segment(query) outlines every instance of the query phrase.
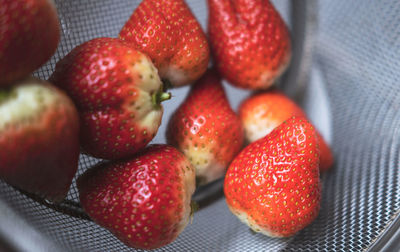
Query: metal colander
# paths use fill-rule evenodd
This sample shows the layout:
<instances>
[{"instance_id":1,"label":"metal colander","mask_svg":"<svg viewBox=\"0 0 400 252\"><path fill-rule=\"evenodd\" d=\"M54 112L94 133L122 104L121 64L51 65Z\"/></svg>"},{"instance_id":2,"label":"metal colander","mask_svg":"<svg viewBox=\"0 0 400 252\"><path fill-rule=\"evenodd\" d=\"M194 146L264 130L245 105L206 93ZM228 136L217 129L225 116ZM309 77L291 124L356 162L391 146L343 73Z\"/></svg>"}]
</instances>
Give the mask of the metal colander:
<instances>
[{"instance_id":1,"label":"metal colander","mask_svg":"<svg viewBox=\"0 0 400 252\"><path fill-rule=\"evenodd\" d=\"M278 84L289 94L301 103L314 123L331 143L336 157L336 163L332 171L322 175L323 192L320 215L312 224L292 238L284 239L269 238L260 234L254 234L229 211L221 192L221 181L200 190L196 196L204 208L195 214L194 219L174 243L157 251L383 251L400 251L400 245L400 216L400 158L400 2L395 0L338 0L334 1L324 0L275 0L275 5L291 29L294 48L294 57L290 69ZM0 250L13 251L132 251L107 231L86 218L78 203L78 193L74 182L66 201L57 206L20 192L0 181ZM140 2L133 0L85 0L56 0L62 27L62 39L57 52L51 60L34 75L46 80L54 69L55 63L77 45L95 37L106 36L116 37L120 29ZM159 143L165 142L165 129L168 118L184 99L189 88L185 87L173 90L174 100L164 102L165 112L160 131L152 142ZM207 22L207 8L205 0L186 0L204 28ZM237 109L240 100L247 96L248 92L225 85L233 108ZM78 175L100 160L81 155Z\"/></svg>"}]
</instances>

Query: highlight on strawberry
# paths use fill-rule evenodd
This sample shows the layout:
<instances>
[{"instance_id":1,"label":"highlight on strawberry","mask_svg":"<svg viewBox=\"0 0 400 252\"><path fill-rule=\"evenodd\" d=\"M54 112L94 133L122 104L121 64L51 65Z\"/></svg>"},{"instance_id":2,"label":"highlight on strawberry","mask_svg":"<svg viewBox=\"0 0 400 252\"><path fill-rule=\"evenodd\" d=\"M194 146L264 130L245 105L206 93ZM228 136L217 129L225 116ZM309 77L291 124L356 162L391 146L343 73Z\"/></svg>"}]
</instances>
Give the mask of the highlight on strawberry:
<instances>
[{"instance_id":1,"label":"highlight on strawberry","mask_svg":"<svg viewBox=\"0 0 400 252\"><path fill-rule=\"evenodd\" d=\"M138 50L148 55L152 60L159 72L161 79L170 86L178 87L192 83L203 75L207 68L209 61L209 46L204 32L184 0L143 0L120 31L119 37Z\"/></svg>"},{"instance_id":2,"label":"highlight on strawberry","mask_svg":"<svg viewBox=\"0 0 400 252\"><path fill-rule=\"evenodd\" d=\"M144 54L132 48L122 41L115 38L96 38L80 45L75 48L66 56L57 63L55 71L49 80L66 91L75 103L80 114L81 126L80 140L84 152L97 158L112 159L125 158L135 153L147 145L156 134L160 125L163 112L161 102L170 99L170 93L165 93L157 71L150 59Z\"/></svg>"}]
</instances>

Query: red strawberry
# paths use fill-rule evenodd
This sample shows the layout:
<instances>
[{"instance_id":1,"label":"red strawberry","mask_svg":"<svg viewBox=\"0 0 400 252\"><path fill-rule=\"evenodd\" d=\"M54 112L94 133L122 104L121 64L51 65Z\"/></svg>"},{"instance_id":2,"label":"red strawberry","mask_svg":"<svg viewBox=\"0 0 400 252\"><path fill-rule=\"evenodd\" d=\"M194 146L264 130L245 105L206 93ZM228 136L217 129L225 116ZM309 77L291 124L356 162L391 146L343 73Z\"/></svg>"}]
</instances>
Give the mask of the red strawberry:
<instances>
[{"instance_id":1,"label":"red strawberry","mask_svg":"<svg viewBox=\"0 0 400 252\"><path fill-rule=\"evenodd\" d=\"M319 150L318 143L313 126L301 117L293 117L283 123L265 137L247 146L232 162L225 177L224 188L227 203L231 211L242 221L247 224L255 231L274 237L287 237L293 235L311 223L318 214L320 206L320 185L318 164L319 160Z\"/></svg>"},{"instance_id":2,"label":"red strawberry","mask_svg":"<svg viewBox=\"0 0 400 252\"><path fill-rule=\"evenodd\" d=\"M75 48L56 65L56 69L51 78L52 82L67 91L77 105L81 121L81 143L85 152L98 158L115 159L129 156L144 147L155 135L160 125L163 112L160 102L169 98L171 94L163 93L162 85L156 70L151 61L147 56L133 49L118 39L108 38L98 38L87 42Z\"/></svg>"},{"instance_id":3,"label":"red strawberry","mask_svg":"<svg viewBox=\"0 0 400 252\"><path fill-rule=\"evenodd\" d=\"M208 0L209 10L209 27L210 43L218 70L232 85L243 88L252 89L265 89L271 86L276 79L282 74L289 64L291 56L291 44L288 30L279 14L268 0Z\"/></svg>"},{"instance_id":4,"label":"red strawberry","mask_svg":"<svg viewBox=\"0 0 400 252\"><path fill-rule=\"evenodd\" d=\"M57 47L60 36L60 28L56 10L53 1L49 0L0 0L0 86L11 83L17 80L24 78L42 65L53 55Z\"/></svg>"},{"instance_id":5,"label":"red strawberry","mask_svg":"<svg viewBox=\"0 0 400 252\"><path fill-rule=\"evenodd\" d=\"M145 53L150 57L157 68L162 79L167 80L174 86L180 86L188 84L200 78L206 70L209 62L209 48L206 37L199 24L186 4L184 0L143 0L119 33L120 38Z\"/></svg>"},{"instance_id":6,"label":"red strawberry","mask_svg":"<svg viewBox=\"0 0 400 252\"><path fill-rule=\"evenodd\" d=\"M253 95L242 102L239 108L239 115L245 130L245 137L248 142L253 142L267 135L284 121L288 119L292 116L299 116L306 117L305 112L294 102L280 91L275 90L273 91L260 93ZM321 171L325 171L332 167L334 161L332 153L328 145L318 131L316 131L320 147L321 154L320 167Z\"/></svg>"},{"instance_id":7,"label":"red strawberry","mask_svg":"<svg viewBox=\"0 0 400 252\"><path fill-rule=\"evenodd\" d=\"M184 155L174 148L166 145L153 145L145 149L132 159L124 161L104 163L88 171L78 179L77 184L79 191L81 204L90 217L96 222L110 231L128 246L143 249L154 249L168 244L175 240L188 223L191 212L191 197L195 189L195 176L194 169Z\"/></svg>"},{"instance_id":8,"label":"red strawberry","mask_svg":"<svg viewBox=\"0 0 400 252\"><path fill-rule=\"evenodd\" d=\"M61 201L66 195L78 167L79 149L79 125L77 112L71 100L62 92L48 83L34 78L29 78L14 84L13 88L0 90L0 150L0 178L12 185L29 192L37 194L53 201Z\"/></svg>"},{"instance_id":9,"label":"red strawberry","mask_svg":"<svg viewBox=\"0 0 400 252\"><path fill-rule=\"evenodd\" d=\"M188 96L184 102L173 115L169 123L167 131L167 142L175 146L185 154L195 167L198 179L198 183L202 184L207 183L223 176L227 167L236 154L239 152L243 142L243 129L238 117L231 108L228 101L218 75L213 71L209 70L201 79L196 82Z\"/></svg>"}]
</instances>

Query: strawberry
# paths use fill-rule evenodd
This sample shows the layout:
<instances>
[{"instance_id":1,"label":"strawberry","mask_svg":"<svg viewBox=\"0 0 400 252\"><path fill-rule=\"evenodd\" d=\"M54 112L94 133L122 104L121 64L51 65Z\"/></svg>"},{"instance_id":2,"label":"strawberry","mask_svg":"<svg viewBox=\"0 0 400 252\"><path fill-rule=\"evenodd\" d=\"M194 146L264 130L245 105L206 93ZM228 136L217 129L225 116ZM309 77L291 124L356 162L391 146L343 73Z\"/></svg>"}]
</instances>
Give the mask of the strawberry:
<instances>
[{"instance_id":1,"label":"strawberry","mask_svg":"<svg viewBox=\"0 0 400 252\"><path fill-rule=\"evenodd\" d=\"M233 85L241 88L252 89L265 89L271 86L274 82L285 70L290 62L291 54L291 44L288 30L284 22L272 4L267 0L208 0L209 12L209 31L210 43L216 65L221 74L225 78Z\"/></svg>"},{"instance_id":2,"label":"strawberry","mask_svg":"<svg viewBox=\"0 0 400 252\"><path fill-rule=\"evenodd\" d=\"M107 159L116 159L126 157L136 152L145 146L155 135L160 125L163 112L160 102L170 98L170 94L162 92L163 87L156 70L151 61L147 56L133 49L118 39L110 38L97 38L82 44L73 49L68 55L57 63L55 71L51 77L51 81L66 91L70 95L77 106L80 114L81 124L81 143L85 152L95 157Z\"/></svg>"},{"instance_id":3,"label":"strawberry","mask_svg":"<svg viewBox=\"0 0 400 252\"><path fill-rule=\"evenodd\" d=\"M199 184L205 184L223 176L227 167L236 154L240 151L243 143L243 129L238 117L231 108L224 91L220 78L215 71L209 70L202 78L195 83L185 101L173 114L169 122L167 130L167 142L178 148L185 154L195 167Z\"/></svg>"},{"instance_id":4,"label":"strawberry","mask_svg":"<svg viewBox=\"0 0 400 252\"><path fill-rule=\"evenodd\" d=\"M184 0L143 0L133 13L120 32L119 37L150 57L157 68L162 79L165 80L174 86L181 86L191 83L201 77L207 68L209 60L209 48L206 37L200 26L187 5Z\"/></svg>"},{"instance_id":5,"label":"strawberry","mask_svg":"<svg viewBox=\"0 0 400 252\"><path fill-rule=\"evenodd\" d=\"M81 205L91 218L100 225L108 229L118 238L128 246L141 249L155 249L170 243L176 239L188 223L191 212L191 197L195 189L195 170L185 156L173 147L166 145L151 145L132 158L128 160L103 163L89 170L77 180L77 184L79 191Z\"/></svg>"},{"instance_id":6,"label":"strawberry","mask_svg":"<svg viewBox=\"0 0 400 252\"><path fill-rule=\"evenodd\" d=\"M319 160L319 149L315 131L312 125L303 118L299 117L292 117L273 130L270 134L248 145L232 162L228 169L224 183L224 191L229 208L240 220L250 226L252 230L274 237L287 237L293 235L311 223L318 214L320 206L320 185L318 164Z\"/></svg>"},{"instance_id":7,"label":"strawberry","mask_svg":"<svg viewBox=\"0 0 400 252\"><path fill-rule=\"evenodd\" d=\"M14 86L7 89L0 89L0 150L0 178L12 185L24 190L57 202L62 200L68 192L72 179L78 168L79 148L79 129L78 114L71 100L62 92L45 81L34 78L28 78L22 81L17 82Z\"/></svg>"},{"instance_id":8,"label":"strawberry","mask_svg":"<svg viewBox=\"0 0 400 252\"><path fill-rule=\"evenodd\" d=\"M288 119L292 116L299 116L306 117L305 112L292 100L280 91L274 90L272 91L255 94L243 101L239 108L239 115L245 130L245 137L247 142L253 142L267 135L284 121ZM321 153L320 156L320 170L323 171L329 170L332 166L334 161L332 153L329 146L318 131L316 129L316 132L319 143Z\"/></svg>"},{"instance_id":9,"label":"strawberry","mask_svg":"<svg viewBox=\"0 0 400 252\"><path fill-rule=\"evenodd\" d=\"M45 63L54 53L57 47L60 37L60 27L55 6L52 0L20 0L16 1L8 0L0 0L0 86L8 85L17 80L24 78Z\"/></svg>"}]
</instances>

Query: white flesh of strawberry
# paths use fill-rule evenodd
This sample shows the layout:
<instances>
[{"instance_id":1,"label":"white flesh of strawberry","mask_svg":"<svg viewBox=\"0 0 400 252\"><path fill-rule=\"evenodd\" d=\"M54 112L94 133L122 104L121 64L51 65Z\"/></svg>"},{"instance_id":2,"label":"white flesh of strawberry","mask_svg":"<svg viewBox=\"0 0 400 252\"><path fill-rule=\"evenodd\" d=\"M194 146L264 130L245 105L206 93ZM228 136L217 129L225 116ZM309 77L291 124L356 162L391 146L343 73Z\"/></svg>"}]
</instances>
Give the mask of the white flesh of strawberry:
<instances>
[{"instance_id":1,"label":"white flesh of strawberry","mask_svg":"<svg viewBox=\"0 0 400 252\"><path fill-rule=\"evenodd\" d=\"M164 79L168 79L174 87L175 86L181 86L187 84L188 84L188 77L184 71L173 65L170 65L163 68L162 71L160 70L161 75Z\"/></svg>"},{"instance_id":2,"label":"white flesh of strawberry","mask_svg":"<svg viewBox=\"0 0 400 252\"><path fill-rule=\"evenodd\" d=\"M269 134L273 129L279 125L279 123L276 123L270 120L263 119L263 115L258 116L255 114L250 118L246 118L244 122L245 133L246 139L249 143L253 142Z\"/></svg>"},{"instance_id":3,"label":"white flesh of strawberry","mask_svg":"<svg viewBox=\"0 0 400 252\"><path fill-rule=\"evenodd\" d=\"M45 82L35 78L31 77L18 83L18 85L12 88L8 97L5 98L0 104L0 131L4 129L8 125L12 125L25 120L33 120L44 110L49 108L55 102L56 96L54 95L54 91L44 84Z\"/></svg>"},{"instance_id":4,"label":"white flesh of strawberry","mask_svg":"<svg viewBox=\"0 0 400 252\"><path fill-rule=\"evenodd\" d=\"M281 76L282 74L286 69L287 68L291 58L291 53L287 54L285 59L283 60L278 69L278 70L273 72L269 71L264 71L264 73L260 75L259 79L258 80L258 85L259 87L268 88L268 87L273 85L276 80L276 76ZM269 86L265 86L265 83L270 83L270 85ZM271 78L274 77L274 79Z\"/></svg>"},{"instance_id":5,"label":"white flesh of strawberry","mask_svg":"<svg viewBox=\"0 0 400 252\"><path fill-rule=\"evenodd\" d=\"M203 183L207 183L215 180L222 177L225 172L225 166L217 162L213 154L212 155L208 149L202 149L192 146L188 146L190 147L183 152L189 159L194 166L196 170L196 175L199 177L204 178L204 181L200 181Z\"/></svg>"},{"instance_id":6,"label":"white flesh of strawberry","mask_svg":"<svg viewBox=\"0 0 400 252\"><path fill-rule=\"evenodd\" d=\"M151 134L156 133L160 125L163 112L163 108L160 106L156 106L153 104L152 95L160 90L162 83L158 75L157 69L154 66L151 61L147 56L143 55L140 63L136 63L132 68L132 73L139 73L143 77L138 85L137 84L139 94L135 103L132 107L127 109L136 111L137 118L136 119L141 127L148 129L147 133ZM130 106L129 100L126 106Z\"/></svg>"},{"instance_id":7,"label":"white flesh of strawberry","mask_svg":"<svg viewBox=\"0 0 400 252\"><path fill-rule=\"evenodd\" d=\"M248 216L245 212L234 209L228 204L228 206L232 213L234 213L239 219L241 221L251 228L254 232L258 232L268 236L271 237L282 237L282 236L278 234L262 228L253 220L252 220L250 216Z\"/></svg>"}]
</instances>

